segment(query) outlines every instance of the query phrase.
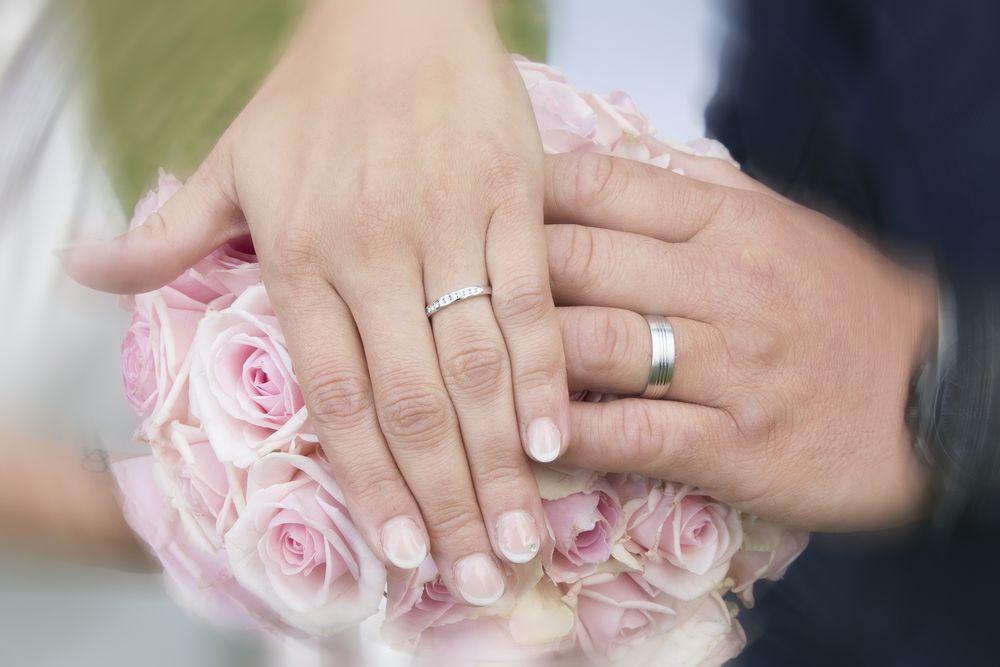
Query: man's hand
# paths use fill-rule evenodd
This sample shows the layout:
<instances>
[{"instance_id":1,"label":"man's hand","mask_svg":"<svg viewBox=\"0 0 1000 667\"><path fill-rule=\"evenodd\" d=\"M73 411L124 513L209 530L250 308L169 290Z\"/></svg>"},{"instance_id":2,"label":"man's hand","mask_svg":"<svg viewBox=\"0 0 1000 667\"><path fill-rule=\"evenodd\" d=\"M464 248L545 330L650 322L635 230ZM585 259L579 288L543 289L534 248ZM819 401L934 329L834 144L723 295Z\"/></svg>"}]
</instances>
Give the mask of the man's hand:
<instances>
[{"instance_id":1,"label":"man's hand","mask_svg":"<svg viewBox=\"0 0 1000 667\"><path fill-rule=\"evenodd\" d=\"M635 162L592 155L547 158L546 220L548 233L550 271L563 328L571 388L635 395L643 392L651 362L650 333L642 314L667 315L677 336L676 372L666 401L627 399L606 403L582 403L572 406L573 440L562 461L598 470L635 472L693 484L748 512L815 530L875 528L906 521L919 514L928 496L928 474L914 453L904 416L910 382L923 350L936 336L937 302L935 281L894 264L841 225L784 199L722 161L681 156L686 177Z\"/></svg>"}]
</instances>

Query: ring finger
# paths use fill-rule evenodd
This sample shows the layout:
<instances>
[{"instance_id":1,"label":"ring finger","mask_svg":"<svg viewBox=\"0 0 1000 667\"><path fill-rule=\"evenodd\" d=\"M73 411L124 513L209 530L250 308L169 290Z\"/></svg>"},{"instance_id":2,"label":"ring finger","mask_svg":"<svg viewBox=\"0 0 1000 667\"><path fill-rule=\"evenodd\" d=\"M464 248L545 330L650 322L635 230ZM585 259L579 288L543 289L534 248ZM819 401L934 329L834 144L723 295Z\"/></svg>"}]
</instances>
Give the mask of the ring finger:
<instances>
[{"instance_id":1,"label":"ring finger","mask_svg":"<svg viewBox=\"0 0 1000 667\"><path fill-rule=\"evenodd\" d=\"M557 309L562 332L571 391L585 390L622 395L641 395L646 388L652 361L652 338L647 320L641 315L627 310L597 307L562 307ZM667 317L674 333L676 362L674 374L666 396L673 400L711 405L719 402L721 392L731 384L727 349L721 332L712 325L685 318Z\"/></svg>"},{"instance_id":2,"label":"ring finger","mask_svg":"<svg viewBox=\"0 0 1000 667\"><path fill-rule=\"evenodd\" d=\"M442 578L455 595L474 605L488 605L501 598L505 587L503 575L492 556L492 548L480 513L455 414L440 372L431 331L423 307L424 298L418 266L401 266L397 263L391 269L373 270L372 279L356 275L353 283L367 288L344 295L358 325L363 342L380 423L393 457L420 507L431 541L431 549Z\"/></svg>"},{"instance_id":3,"label":"ring finger","mask_svg":"<svg viewBox=\"0 0 1000 667\"><path fill-rule=\"evenodd\" d=\"M536 484L521 446L512 388L512 374L504 339L495 320L489 298L478 297L454 303L433 315L432 324L440 365L447 389L458 416L462 435L480 507L497 554L514 563L524 563L534 558L539 548L543 514ZM448 271L440 274L433 268L427 268L426 284L429 302L450 290L484 283L486 268L456 267L453 259ZM447 266L444 262L428 262L429 267ZM475 257L475 252L463 256Z\"/></svg>"}]
</instances>

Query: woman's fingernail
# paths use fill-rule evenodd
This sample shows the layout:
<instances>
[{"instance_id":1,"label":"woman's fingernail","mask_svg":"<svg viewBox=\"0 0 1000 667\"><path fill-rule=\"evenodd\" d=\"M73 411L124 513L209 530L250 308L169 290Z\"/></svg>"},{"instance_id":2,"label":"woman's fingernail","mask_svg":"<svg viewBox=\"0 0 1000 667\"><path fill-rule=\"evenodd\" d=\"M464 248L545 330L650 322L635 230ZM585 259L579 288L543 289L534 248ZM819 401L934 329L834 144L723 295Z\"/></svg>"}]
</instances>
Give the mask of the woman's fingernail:
<instances>
[{"instance_id":1,"label":"woman's fingernail","mask_svg":"<svg viewBox=\"0 0 1000 667\"><path fill-rule=\"evenodd\" d=\"M505 558L511 562L520 564L530 562L539 551L540 541L539 533L536 522L532 516L524 511L511 511L502 515L497 522L497 539L500 550Z\"/></svg>"},{"instance_id":2,"label":"woman's fingernail","mask_svg":"<svg viewBox=\"0 0 1000 667\"><path fill-rule=\"evenodd\" d=\"M413 520L405 516L400 516L387 521L384 525L381 532L382 547L386 556L393 565L402 569L414 569L420 566L428 555L428 547L421 530Z\"/></svg>"},{"instance_id":3,"label":"woman's fingernail","mask_svg":"<svg viewBox=\"0 0 1000 667\"><path fill-rule=\"evenodd\" d=\"M505 587L503 576L493 559L488 554L481 553L468 556L460 560L455 566L455 580L461 596L470 604L476 606L485 606L495 603L503 596Z\"/></svg>"},{"instance_id":4,"label":"woman's fingernail","mask_svg":"<svg viewBox=\"0 0 1000 667\"><path fill-rule=\"evenodd\" d=\"M527 445L528 453L534 460L544 463L553 461L559 456L561 447L561 432L554 422L548 418L540 418L533 421L529 426L527 432Z\"/></svg>"}]
</instances>

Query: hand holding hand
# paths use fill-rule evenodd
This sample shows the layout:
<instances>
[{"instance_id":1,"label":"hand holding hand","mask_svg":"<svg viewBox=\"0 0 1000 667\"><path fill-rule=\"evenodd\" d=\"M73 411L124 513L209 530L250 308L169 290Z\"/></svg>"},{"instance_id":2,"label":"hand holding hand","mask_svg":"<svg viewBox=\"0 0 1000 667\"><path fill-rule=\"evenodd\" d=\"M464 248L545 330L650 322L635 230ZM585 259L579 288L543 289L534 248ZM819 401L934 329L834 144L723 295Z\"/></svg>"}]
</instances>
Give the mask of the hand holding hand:
<instances>
[{"instance_id":1,"label":"hand holding hand","mask_svg":"<svg viewBox=\"0 0 1000 667\"><path fill-rule=\"evenodd\" d=\"M572 408L574 440L562 460L588 468L640 473L698 485L713 495L751 513L816 530L880 527L910 519L920 511L928 493L928 474L915 454L904 416L910 382L923 350L936 334L936 290L933 280L894 264L841 225L778 196L723 161L679 155L671 166L683 166L686 176L629 161L592 155L547 158L546 218L548 235L550 273L562 323L571 388L634 395L643 392L650 367L650 331L641 314L666 314L675 332L677 368L666 400L624 399L616 402L575 404Z\"/></svg>"}]
</instances>

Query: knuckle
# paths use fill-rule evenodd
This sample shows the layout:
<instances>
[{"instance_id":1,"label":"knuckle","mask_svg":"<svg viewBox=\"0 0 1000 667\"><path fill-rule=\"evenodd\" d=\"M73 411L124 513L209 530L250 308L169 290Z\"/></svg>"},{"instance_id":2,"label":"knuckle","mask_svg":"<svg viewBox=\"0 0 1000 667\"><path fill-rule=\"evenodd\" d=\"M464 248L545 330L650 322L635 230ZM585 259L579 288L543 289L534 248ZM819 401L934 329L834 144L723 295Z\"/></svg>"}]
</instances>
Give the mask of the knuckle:
<instances>
[{"instance_id":1,"label":"knuckle","mask_svg":"<svg viewBox=\"0 0 1000 667\"><path fill-rule=\"evenodd\" d=\"M610 156L594 153L583 153L567 159L561 175L561 188L568 203L574 208L586 208L611 204L627 189L629 178L628 170Z\"/></svg>"},{"instance_id":2,"label":"knuckle","mask_svg":"<svg viewBox=\"0 0 1000 667\"><path fill-rule=\"evenodd\" d=\"M455 540L460 539L464 535L468 535L477 531L477 527L482 524L481 516L476 505L460 501L457 495L451 495L443 498L426 512L425 519L429 530L433 533Z\"/></svg>"},{"instance_id":3,"label":"knuckle","mask_svg":"<svg viewBox=\"0 0 1000 667\"><path fill-rule=\"evenodd\" d=\"M523 157L513 154L503 152L494 156L489 165L485 170L484 177L486 189L489 198L495 207L500 208L521 206L532 198L530 173L534 170Z\"/></svg>"},{"instance_id":4,"label":"knuckle","mask_svg":"<svg viewBox=\"0 0 1000 667\"><path fill-rule=\"evenodd\" d=\"M156 239L171 240L174 235L172 231L173 227L166 219L161 211L155 211L147 217L145 221L139 226L131 230L120 239L126 252L129 252L132 247L141 243L142 240Z\"/></svg>"},{"instance_id":5,"label":"knuckle","mask_svg":"<svg viewBox=\"0 0 1000 667\"><path fill-rule=\"evenodd\" d=\"M309 398L313 418L320 424L335 425L356 424L370 417L372 402L370 386L366 378L352 370L339 369L332 365L327 365L307 376L308 380L304 382L303 389Z\"/></svg>"},{"instance_id":6,"label":"knuckle","mask_svg":"<svg viewBox=\"0 0 1000 667\"><path fill-rule=\"evenodd\" d=\"M493 341L483 340L474 340L459 346L459 350L446 358L442 364L442 370L446 384L450 389L472 397L484 397L492 393L502 386L504 380L508 375L508 362L506 352Z\"/></svg>"},{"instance_id":7,"label":"knuckle","mask_svg":"<svg viewBox=\"0 0 1000 667\"><path fill-rule=\"evenodd\" d=\"M740 328L739 334L732 334L727 337L726 344L732 355L739 364L749 366L753 368L776 368L785 358L788 352L789 342L779 328L767 323L747 323Z\"/></svg>"},{"instance_id":8,"label":"knuckle","mask_svg":"<svg viewBox=\"0 0 1000 667\"><path fill-rule=\"evenodd\" d=\"M337 369L331 365L312 374L302 387L309 399L312 417L320 424L333 425L358 424L369 417L372 401L370 388L366 379L354 371Z\"/></svg>"},{"instance_id":9,"label":"knuckle","mask_svg":"<svg viewBox=\"0 0 1000 667\"><path fill-rule=\"evenodd\" d=\"M574 225L564 227L564 236L559 266L560 270L558 274L571 283L577 283L587 285L595 283L600 279L596 270L596 264L598 255L595 234L588 228Z\"/></svg>"},{"instance_id":10,"label":"knuckle","mask_svg":"<svg viewBox=\"0 0 1000 667\"><path fill-rule=\"evenodd\" d=\"M521 460L506 456L495 456L486 464L474 471L475 484L478 489L486 488L501 489L519 489L523 485L526 471Z\"/></svg>"},{"instance_id":11,"label":"knuckle","mask_svg":"<svg viewBox=\"0 0 1000 667\"><path fill-rule=\"evenodd\" d=\"M728 410L736 428L743 439L749 443L764 444L771 442L776 431L778 422L775 412L766 402L755 396L747 396L735 402Z\"/></svg>"},{"instance_id":12,"label":"knuckle","mask_svg":"<svg viewBox=\"0 0 1000 667\"><path fill-rule=\"evenodd\" d=\"M519 324L534 324L543 320L554 308L549 285L542 275L525 274L505 281L494 291L493 300L494 312L499 320Z\"/></svg>"},{"instance_id":13,"label":"knuckle","mask_svg":"<svg viewBox=\"0 0 1000 667\"><path fill-rule=\"evenodd\" d=\"M550 359L540 360L534 365L528 368L518 369L514 381L517 390L525 394L530 392L547 390L551 392L553 388L561 385L563 381L560 377L562 370L562 365L556 357Z\"/></svg>"},{"instance_id":14,"label":"knuckle","mask_svg":"<svg viewBox=\"0 0 1000 667\"><path fill-rule=\"evenodd\" d=\"M425 442L439 439L452 425L451 408L449 400L440 388L416 383L398 383L390 386L382 397L378 408L380 420L389 438L404 442L413 441Z\"/></svg>"},{"instance_id":15,"label":"knuckle","mask_svg":"<svg viewBox=\"0 0 1000 667\"><path fill-rule=\"evenodd\" d=\"M665 446L664 433L650 407L645 401L630 399L616 401L618 409L614 422L620 435L620 442L624 449L622 454L634 459L642 470L662 463Z\"/></svg>"},{"instance_id":16,"label":"knuckle","mask_svg":"<svg viewBox=\"0 0 1000 667\"><path fill-rule=\"evenodd\" d=\"M578 362L587 375L597 377L606 376L623 366L629 357L633 344L629 330L622 317L603 310L588 311L580 317L575 342Z\"/></svg>"},{"instance_id":17,"label":"knuckle","mask_svg":"<svg viewBox=\"0 0 1000 667\"><path fill-rule=\"evenodd\" d=\"M337 466L344 472L341 476L345 481L345 493L357 507L367 510L377 508L391 509L405 506L409 503L408 491L395 471L385 466L376 465L365 462L365 457L353 457Z\"/></svg>"},{"instance_id":18,"label":"knuckle","mask_svg":"<svg viewBox=\"0 0 1000 667\"><path fill-rule=\"evenodd\" d=\"M321 268L323 261L320 241L313 232L303 229L297 229L284 234L275 235L274 250L276 262L273 268L273 273L277 278L287 280L295 280L299 278L312 278L321 274Z\"/></svg>"}]
</instances>

